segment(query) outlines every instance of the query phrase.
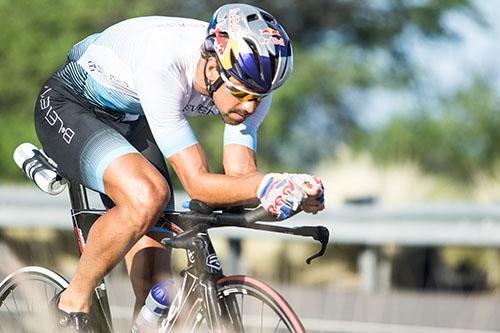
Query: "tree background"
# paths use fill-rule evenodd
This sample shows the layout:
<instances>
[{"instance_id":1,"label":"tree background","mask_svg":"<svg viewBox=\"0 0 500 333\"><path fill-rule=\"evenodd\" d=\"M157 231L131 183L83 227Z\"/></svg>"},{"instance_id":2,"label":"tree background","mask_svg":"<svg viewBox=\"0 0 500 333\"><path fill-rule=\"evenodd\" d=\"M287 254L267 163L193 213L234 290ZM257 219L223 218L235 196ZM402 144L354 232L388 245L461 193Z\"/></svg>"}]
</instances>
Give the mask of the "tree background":
<instances>
[{"instance_id":1,"label":"tree background","mask_svg":"<svg viewBox=\"0 0 500 333\"><path fill-rule=\"evenodd\" d=\"M347 146L357 153L368 152L381 164L412 160L425 171L467 183L475 171L493 171L498 162L498 128L500 117L497 111L499 98L491 79L470 72L471 81L464 85L443 91L431 89L425 73L412 59L412 48L407 45L410 39L425 43L442 41L460 43L460 36L446 25L446 17L460 15L473 24L488 28L472 0L428 0L420 1L398 0L364 1L322 0L289 0L285 1L243 1L266 9L278 18L294 42L294 72L287 84L275 94L272 109L261 127L258 146L260 167L264 170L310 171L323 160L334 159L340 146ZM33 105L42 83L64 62L67 51L76 43L85 37L125 18L144 15L160 15L193 17L208 21L212 12L224 1L164 0L111 1L107 0L68 1L64 0L0 1L0 19L3 23L0 43L0 181L19 181L25 178L12 161L12 152L19 143L26 141L38 142L33 127ZM359 109L366 99L378 91L395 98L404 94L406 103L395 104L404 111L379 126L367 126ZM220 172L222 132L222 123L217 120L207 121L205 117L191 120L195 132L207 151L212 169ZM369 111L383 114L383 108Z\"/></svg>"},{"instance_id":2,"label":"tree background","mask_svg":"<svg viewBox=\"0 0 500 333\"><path fill-rule=\"evenodd\" d=\"M500 96L498 92L498 72L482 73L470 68L461 68L463 80L457 83L454 77L445 77L442 85L436 84L435 64L422 64L415 51L416 46L425 45L439 53L444 49L443 45L461 45L463 37L457 27L449 24L450 18L460 18L459 25L478 27L487 35L490 28L477 5L482 0L379 0L375 1L347 0L244 1L259 6L276 15L292 39L294 48L294 71L289 81L274 94L272 107L259 132L259 166L264 171L313 171L320 167L337 173L325 189L355 188L373 178L370 172L367 177L338 172L344 152L369 158L380 168L411 164L419 167L418 179L412 183L390 174L399 196L401 187L407 192L427 181L423 176L438 177L439 191L452 187L457 192L477 184L477 174L499 176ZM33 105L43 83L65 60L67 51L80 40L126 18L145 15L158 15L192 17L207 21L212 13L223 1L193 0L92 0L80 1L58 0L0 0L0 20L3 24L0 36L0 183L28 181L10 157L16 146L24 141L38 142L33 127ZM60 260L52 254L74 251L72 233L46 232L47 238L34 240L23 234L1 230L0 237L26 256L22 260L38 264L43 260ZM352 280L357 255L362 247L336 247L316 272L291 266L298 258L295 248L286 256L277 255L278 272L298 272L302 281L330 283L332 275L325 265L347 262L347 280ZM498 250L443 249L440 257L449 267L441 271L445 277L453 276L463 258L484 267L493 267L494 288L500 288ZM222 135L223 123L217 118L198 117L190 119L195 132L207 151L212 170L221 172ZM396 253L394 261L408 265L407 275L415 280L414 261L437 260L435 249L423 249L424 254L411 249ZM346 168L355 169L359 160L354 159ZM260 241L254 248L265 248ZM395 266L394 272L406 273Z\"/></svg>"}]
</instances>

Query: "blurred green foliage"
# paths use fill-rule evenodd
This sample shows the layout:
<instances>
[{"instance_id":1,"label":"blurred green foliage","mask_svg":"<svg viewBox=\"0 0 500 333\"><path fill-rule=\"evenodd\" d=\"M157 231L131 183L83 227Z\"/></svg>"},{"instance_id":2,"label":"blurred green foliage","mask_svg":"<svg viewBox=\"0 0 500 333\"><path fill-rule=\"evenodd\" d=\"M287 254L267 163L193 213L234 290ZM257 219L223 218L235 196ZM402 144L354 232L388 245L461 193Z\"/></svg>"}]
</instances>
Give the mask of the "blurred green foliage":
<instances>
[{"instance_id":1,"label":"blurred green foliage","mask_svg":"<svg viewBox=\"0 0 500 333\"><path fill-rule=\"evenodd\" d=\"M355 133L351 142L359 150L369 149L380 163L387 163L409 160L417 161L423 170L436 174L444 175L465 183L472 182L477 171L493 172L498 163L498 158L500 154L500 106L500 97L492 91L489 85L482 78L477 78L467 87L463 87L450 96L442 97L434 107L430 108L426 106L414 110L407 116L398 116L391 120L388 125L375 131Z\"/></svg>"},{"instance_id":2,"label":"blurred green foliage","mask_svg":"<svg viewBox=\"0 0 500 333\"><path fill-rule=\"evenodd\" d=\"M441 101L442 112L438 115L418 109L412 117L396 119L385 128L371 132L360 127L350 96L362 99L365 92L375 88L394 90L412 90L418 70L408 59L404 45L405 35L410 29L428 39L457 37L445 27L443 17L458 10L480 24L481 18L469 0L426 0L422 1L390 0L375 1L307 0L271 1L245 1L259 5L279 18L294 42L294 72L288 83L274 94L273 106L259 133L259 162L262 169L304 170L313 167L324 157L330 157L339 143L346 141L359 149L366 147L384 161L405 157L417 159L428 171L437 171L454 165L462 176L465 169L492 165L497 148L488 142L497 135L495 131L496 118L492 120L490 111L496 100L488 85L480 83ZM14 149L22 141L37 142L32 122L33 103L42 84L64 61L66 53L74 44L89 35L125 18L143 15L163 15L191 17L208 20L211 14L224 1L174 0L144 0L128 1L94 0L78 1L56 0L0 1L0 20L3 24L0 38L0 180L24 179L10 158ZM222 122L192 119L194 130L207 151L213 171L221 171ZM476 94L483 94L481 105L475 105ZM429 151L429 147L440 149Z\"/></svg>"}]
</instances>

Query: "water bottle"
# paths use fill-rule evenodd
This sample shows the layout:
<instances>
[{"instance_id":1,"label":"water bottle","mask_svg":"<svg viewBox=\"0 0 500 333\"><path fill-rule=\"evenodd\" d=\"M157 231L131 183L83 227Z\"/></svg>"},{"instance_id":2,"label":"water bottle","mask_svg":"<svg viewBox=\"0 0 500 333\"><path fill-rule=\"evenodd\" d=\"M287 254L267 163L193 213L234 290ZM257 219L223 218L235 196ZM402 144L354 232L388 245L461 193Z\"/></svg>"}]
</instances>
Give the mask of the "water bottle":
<instances>
[{"instance_id":1,"label":"water bottle","mask_svg":"<svg viewBox=\"0 0 500 333\"><path fill-rule=\"evenodd\" d=\"M31 143L23 143L15 149L13 156L16 163L24 172L28 177L34 181L38 188L47 193L52 195L56 195L62 192L66 185L62 177L57 174L56 170L55 163L47 157L44 153Z\"/></svg>"},{"instance_id":2,"label":"water bottle","mask_svg":"<svg viewBox=\"0 0 500 333\"><path fill-rule=\"evenodd\" d=\"M158 330L161 318L168 313L170 302L168 294L168 287L172 284L172 280L165 280L154 285L150 291L143 307L142 308L135 321L131 331L133 333L142 333L157 332Z\"/></svg>"}]
</instances>

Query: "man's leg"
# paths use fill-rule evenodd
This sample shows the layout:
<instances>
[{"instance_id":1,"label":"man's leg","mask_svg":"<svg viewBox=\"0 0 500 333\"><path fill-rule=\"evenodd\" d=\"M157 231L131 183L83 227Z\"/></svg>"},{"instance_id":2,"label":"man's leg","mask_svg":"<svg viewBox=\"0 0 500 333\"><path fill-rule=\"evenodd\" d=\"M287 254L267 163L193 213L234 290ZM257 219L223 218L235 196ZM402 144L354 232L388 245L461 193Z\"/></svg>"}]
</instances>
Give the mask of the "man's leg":
<instances>
[{"instance_id":1,"label":"man's leg","mask_svg":"<svg viewBox=\"0 0 500 333\"><path fill-rule=\"evenodd\" d=\"M84 252L74 277L68 289L62 293L59 305L61 309L73 312L85 312L89 310L90 296L95 286L104 276L125 254L140 237L144 235L157 218L169 197L169 189L161 173L149 162L125 138L138 123L120 122L102 112L96 112L95 108L78 97L64 84L57 80L50 78L43 87L35 105L34 119L36 131L46 153L58 164L60 172L67 178L78 182L97 191L106 193L118 204L97 220L89 234Z\"/></svg>"},{"instance_id":2,"label":"man's leg","mask_svg":"<svg viewBox=\"0 0 500 333\"><path fill-rule=\"evenodd\" d=\"M68 287L60 296L59 309L69 312L89 312L92 292L97 285L104 277L125 255L132 247L150 228L156 222L169 198L169 188L164 178L151 163L139 154L131 153L120 157L114 161L105 169L103 177L105 191L116 205L97 220L91 228L87 241L75 274Z\"/></svg>"},{"instance_id":3,"label":"man's leg","mask_svg":"<svg viewBox=\"0 0 500 333\"><path fill-rule=\"evenodd\" d=\"M172 277L171 262L171 248L166 248L157 241L153 235L146 235L139 240L126 255L125 260L128 272L136 298L134 308L134 319L143 305L150 290L154 284Z\"/></svg>"},{"instance_id":4,"label":"man's leg","mask_svg":"<svg viewBox=\"0 0 500 333\"><path fill-rule=\"evenodd\" d=\"M130 250L125 257L125 261L127 269L132 285L134 293L136 297L134 311L134 319L144 303L149 291L154 284L167 278L172 276L171 263L171 249L163 246L159 242L164 234L159 233L144 235ZM127 140L134 147L160 172L167 182L171 190L172 185L168 169L164 157L155 141L145 117L141 116L137 121L132 122L121 132ZM107 195L100 193L101 199L106 208L110 209L116 205ZM106 114L103 113L98 115L99 119L110 124L114 128L119 130L113 122L109 123L109 119L106 119ZM167 209L174 209L174 198L173 191L171 191Z\"/></svg>"},{"instance_id":5,"label":"man's leg","mask_svg":"<svg viewBox=\"0 0 500 333\"><path fill-rule=\"evenodd\" d=\"M171 261L171 249L163 246L159 242L165 235L161 233L151 233L142 237L125 256L125 260L128 272L136 298L134 310L134 319L144 303L150 289L156 283L172 276ZM171 190L172 186L168 169L164 157L155 141L145 117L141 117L134 125L133 129L128 134L126 138L147 160L151 162L167 181ZM174 201L173 190L171 194L167 209L174 209Z\"/></svg>"}]
</instances>

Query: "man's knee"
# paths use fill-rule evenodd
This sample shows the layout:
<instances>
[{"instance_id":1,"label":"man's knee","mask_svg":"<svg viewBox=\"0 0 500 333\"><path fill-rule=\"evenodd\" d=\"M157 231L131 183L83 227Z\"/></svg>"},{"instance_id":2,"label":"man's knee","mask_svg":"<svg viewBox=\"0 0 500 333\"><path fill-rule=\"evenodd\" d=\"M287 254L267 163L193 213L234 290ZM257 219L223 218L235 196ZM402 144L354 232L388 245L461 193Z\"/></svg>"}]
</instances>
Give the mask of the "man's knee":
<instances>
[{"instance_id":1,"label":"man's knee","mask_svg":"<svg viewBox=\"0 0 500 333\"><path fill-rule=\"evenodd\" d=\"M121 217L127 228L131 228L135 233L143 235L156 221L169 199L170 195L170 191L166 180L156 168L148 162L139 154L127 154L112 162L106 169L103 176L104 185L106 192L116 205L115 209L121 211Z\"/></svg>"},{"instance_id":2,"label":"man's knee","mask_svg":"<svg viewBox=\"0 0 500 333\"><path fill-rule=\"evenodd\" d=\"M122 193L119 198L115 198L111 197L116 204L115 209L121 210L123 215L122 222L128 229L139 235L144 235L157 221L164 209L170 197L170 192L169 187L164 178L160 177L143 177L132 179L124 180L126 184L120 192Z\"/></svg>"},{"instance_id":3,"label":"man's knee","mask_svg":"<svg viewBox=\"0 0 500 333\"><path fill-rule=\"evenodd\" d=\"M135 202L137 206L146 208L146 214L149 214L151 212L162 211L170 197L170 191L168 185L165 180L162 178L153 182L150 180L144 181L139 185L140 187L134 196Z\"/></svg>"},{"instance_id":4,"label":"man's knee","mask_svg":"<svg viewBox=\"0 0 500 333\"><path fill-rule=\"evenodd\" d=\"M149 179L140 182L137 186L137 190L132 193L130 199L131 214L135 215L137 218L137 222L141 225L137 226L141 229L141 233L146 233L154 224L165 207L170 197L170 191L168 185L164 179L159 179L153 182Z\"/></svg>"}]
</instances>

